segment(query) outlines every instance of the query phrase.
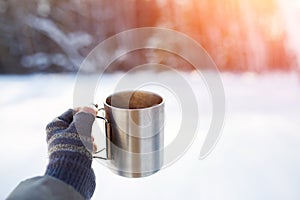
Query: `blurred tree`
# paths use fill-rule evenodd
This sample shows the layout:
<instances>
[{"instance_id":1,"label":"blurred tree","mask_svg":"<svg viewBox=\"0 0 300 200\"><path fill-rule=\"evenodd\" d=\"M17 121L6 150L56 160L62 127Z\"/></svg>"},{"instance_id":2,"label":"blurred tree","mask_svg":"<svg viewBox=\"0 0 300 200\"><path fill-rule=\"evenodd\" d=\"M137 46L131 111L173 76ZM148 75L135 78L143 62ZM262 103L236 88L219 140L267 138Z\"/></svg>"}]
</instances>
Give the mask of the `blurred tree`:
<instances>
[{"instance_id":1,"label":"blurred tree","mask_svg":"<svg viewBox=\"0 0 300 200\"><path fill-rule=\"evenodd\" d=\"M106 0L68 0L64 1L56 0L27 0L21 1L17 0L5 1L1 0L0 17L0 73L27 73L37 71L54 71L58 72L67 71L76 71L84 58L98 43L115 34L128 29L146 26L155 26L156 22L159 17L159 12L155 2L147 1L127 0L129 1L117 0L112 1ZM128 66L134 66L134 60L143 59L144 56L140 54L130 61L126 61ZM124 63L120 67L124 67Z\"/></svg>"},{"instance_id":2,"label":"blurred tree","mask_svg":"<svg viewBox=\"0 0 300 200\"><path fill-rule=\"evenodd\" d=\"M177 30L190 36L201 44L208 52L221 70L238 71L257 71L257 72L275 69L280 69L285 70L290 69L294 66L295 60L293 53L286 48L286 43L284 31L279 31L283 25L279 19L278 14L278 6L275 0L268 0L264 1L254 0L247 0L243 1L237 0L228 0L224 1L216 0L176 0L172 1L168 0L159 0L161 8L165 11L157 25Z\"/></svg>"},{"instance_id":3,"label":"blurred tree","mask_svg":"<svg viewBox=\"0 0 300 200\"><path fill-rule=\"evenodd\" d=\"M261 1L257 0L228 0L224 1L216 0L109 0L14 0L0 0L0 73L62 72L76 72L83 59L97 44L111 36L122 31L134 28L149 26L166 27L185 33L194 39L206 49L221 70L240 71L263 71L273 69L281 69L288 70L295 66L296 57L287 46L286 35L276 0ZM192 69L187 63L163 51L135 51L115 61L107 71L127 70L137 65L154 60L163 64L167 64L179 69ZM165 42L172 45L179 51L187 51L180 48L180 42L165 37L164 41L157 42L158 47L163 47ZM119 50L126 49L120 40L120 45L116 45L115 49L107 50L107 54L113 54ZM148 40L156 39L154 36Z\"/></svg>"}]
</instances>

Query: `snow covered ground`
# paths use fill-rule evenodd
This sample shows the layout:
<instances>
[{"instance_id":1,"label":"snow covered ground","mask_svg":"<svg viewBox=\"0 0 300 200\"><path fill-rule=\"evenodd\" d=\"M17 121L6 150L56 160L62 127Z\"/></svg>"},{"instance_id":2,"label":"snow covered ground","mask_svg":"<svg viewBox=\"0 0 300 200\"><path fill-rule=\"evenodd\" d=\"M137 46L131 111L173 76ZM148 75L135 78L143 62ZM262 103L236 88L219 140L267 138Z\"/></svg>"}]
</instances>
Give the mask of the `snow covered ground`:
<instances>
[{"instance_id":1,"label":"snow covered ground","mask_svg":"<svg viewBox=\"0 0 300 200\"><path fill-rule=\"evenodd\" d=\"M124 178L114 174L108 169L98 162L93 163L97 181L97 186L93 199L139 199L148 200L152 199L227 200L251 200L266 199L279 200L283 199L300 200L300 78L294 73L272 73L263 75L222 73L222 77L226 96L226 120L221 139L211 154L203 160L198 159L202 143L209 126L211 114L209 96L204 84L193 73L185 76L192 86L198 99L200 116L199 132L193 144L183 157L174 164L147 178L133 179ZM0 132L1 136L0 145L1 164L0 169L0 199L4 199L15 186L24 179L43 174L47 163L47 152L44 127L55 117L73 105L73 90L76 75L31 75L29 76L0 76ZM180 103L170 94L166 94L167 107L166 144L170 143L174 137L180 123ZM102 93L95 97L100 101L112 91L122 74L104 75L102 82ZM150 76L167 76L162 74L146 74Z\"/></svg>"}]
</instances>

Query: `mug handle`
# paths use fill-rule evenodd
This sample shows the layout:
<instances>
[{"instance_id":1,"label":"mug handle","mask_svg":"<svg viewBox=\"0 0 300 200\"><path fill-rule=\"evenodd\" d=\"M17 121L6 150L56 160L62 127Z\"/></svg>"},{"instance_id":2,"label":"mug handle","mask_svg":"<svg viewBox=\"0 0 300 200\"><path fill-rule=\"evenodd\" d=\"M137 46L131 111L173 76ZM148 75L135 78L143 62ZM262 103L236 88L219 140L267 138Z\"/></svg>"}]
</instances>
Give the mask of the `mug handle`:
<instances>
[{"instance_id":1,"label":"mug handle","mask_svg":"<svg viewBox=\"0 0 300 200\"><path fill-rule=\"evenodd\" d=\"M105 124L105 131L106 139L106 158L104 157L97 156L93 156L93 158L96 158L106 160L110 160L111 158L111 150L110 146L111 136L111 128L110 123L107 118L100 116L97 115L96 118L103 120L104 120ZM96 154L102 152L105 148L104 148L100 150L96 152L94 153ZM100 108L100 109L97 110L99 111L101 110L104 111L105 114L105 112L104 108ZM98 105L96 104L93 105L97 108L98 108Z\"/></svg>"}]
</instances>

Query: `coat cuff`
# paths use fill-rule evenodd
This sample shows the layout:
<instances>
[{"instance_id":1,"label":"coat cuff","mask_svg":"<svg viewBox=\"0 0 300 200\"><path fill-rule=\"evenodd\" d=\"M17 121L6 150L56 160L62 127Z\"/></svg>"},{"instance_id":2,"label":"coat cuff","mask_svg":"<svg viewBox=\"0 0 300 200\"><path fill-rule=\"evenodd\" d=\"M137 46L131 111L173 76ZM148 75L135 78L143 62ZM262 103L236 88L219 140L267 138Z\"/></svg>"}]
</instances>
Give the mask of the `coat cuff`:
<instances>
[{"instance_id":1,"label":"coat cuff","mask_svg":"<svg viewBox=\"0 0 300 200\"><path fill-rule=\"evenodd\" d=\"M61 200L69 199L80 200L84 200L84 197L74 189L74 188L60 180L50 176L41 176L37 177L31 178L21 182L10 194L6 199L9 200L33 200L31 199L40 200L46 200L50 199Z\"/></svg>"}]
</instances>

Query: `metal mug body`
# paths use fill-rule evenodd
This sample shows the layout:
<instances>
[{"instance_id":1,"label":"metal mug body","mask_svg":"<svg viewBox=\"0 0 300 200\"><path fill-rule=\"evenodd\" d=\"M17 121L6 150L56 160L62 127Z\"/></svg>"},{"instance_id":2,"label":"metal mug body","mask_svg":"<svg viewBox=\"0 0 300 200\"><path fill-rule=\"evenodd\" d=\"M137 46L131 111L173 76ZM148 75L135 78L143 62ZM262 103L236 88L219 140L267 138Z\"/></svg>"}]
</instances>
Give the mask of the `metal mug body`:
<instances>
[{"instance_id":1,"label":"metal mug body","mask_svg":"<svg viewBox=\"0 0 300 200\"><path fill-rule=\"evenodd\" d=\"M109 125L109 129L107 129L107 154L111 170L116 174L127 177L143 177L151 175L158 171L162 167L163 163L164 133L164 100L158 95L150 92L142 91L125 91L108 96L104 103L105 116Z\"/></svg>"}]
</instances>

